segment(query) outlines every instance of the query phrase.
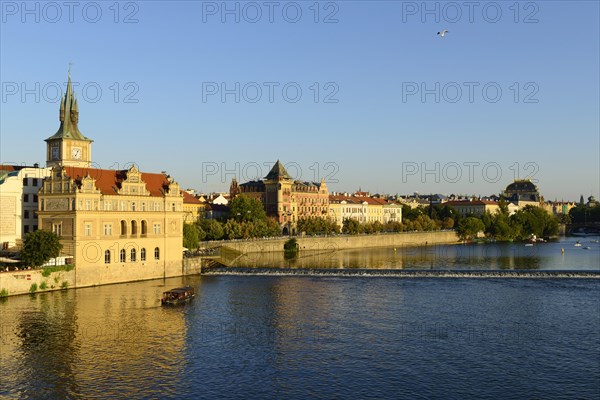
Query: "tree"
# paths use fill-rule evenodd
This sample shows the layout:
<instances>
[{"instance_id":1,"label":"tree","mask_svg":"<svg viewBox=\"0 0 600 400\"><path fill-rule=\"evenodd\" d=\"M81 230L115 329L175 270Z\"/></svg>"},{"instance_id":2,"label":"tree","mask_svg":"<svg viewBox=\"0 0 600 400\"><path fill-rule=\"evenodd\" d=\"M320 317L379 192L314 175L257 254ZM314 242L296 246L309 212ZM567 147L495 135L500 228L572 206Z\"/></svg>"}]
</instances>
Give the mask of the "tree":
<instances>
[{"instance_id":1,"label":"tree","mask_svg":"<svg viewBox=\"0 0 600 400\"><path fill-rule=\"evenodd\" d=\"M362 232L362 228L360 223L357 220L348 218L343 221L343 232L352 235L357 234Z\"/></svg>"},{"instance_id":2,"label":"tree","mask_svg":"<svg viewBox=\"0 0 600 400\"><path fill-rule=\"evenodd\" d=\"M63 246L60 242L59 236L52 232L44 230L38 230L26 234L24 239L23 248L21 252L21 259L26 265L34 267L40 267L52 258L58 257Z\"/></svg>"},{"instance_id":3,"label":"tree","mask_svg":"<svg viewBox=\"0 0 600 400\"><path fill-rule=\"evenodd\" d=\"M223 232L223 228L221 223L216 220L212 219L204 219L200 221L200 226L206 234L206 240L218 240L222 238L224 233Z\"/></svg>"},{"instance_id":4,"label":"tree","mask_svg":"<svg viewBox=\"0 0 600 400\"><path fill-rule=\"evenodd\" d=\"M458 225L457 233L462 240L471 239L477 236L478 233L485 230L485 226L481 219L474 217L468 217L461 220Z\"/></svg>"},{"instance_id":5,"label":"tree","mask_svg":"<svg viewBox=\"0 0 600 400\"><path fill-rule=\"evenodd\" d=\"M194 224L189 224L185 223L183 227L183 247L188 248L186 249L194 250L198 248L199 240L199 236L198 227Z\"/></svg>"},{"instance_id":6,"label":"tree","mask_svg":"<svg viewBox=\"0 0 600 400\"><path fill-rule=\"evenodd\" d=\"M229 218L238 222L257 221L263 221L267 219L267 216L261 201L255 198L242 195L238 195L231 201Z\"/></svg>"},{"instance_id":7,"label":"tree","mask_svg":"<svg viewBox=\"0 0 600 400\"><path fill-rule=\"evenodd\" d=\"M229 219L223 226L224 237L227 239L237 239L242 238L243 234L242 229L242 224L233 219Z\"/></svg>"},{"instance_id":8,"label":"tree","mask_svg":"<svg viewBox=\"0 0 600 400\"><path fill-rule=\"evenodd\" d=\"M541 237L554 236L558 234L558 221L556 217L539 207L528 205L523 209L516 212L511 218L513 224L520 226L520 235L517 236L518 239L526 239L534 235Z\"/></svg>"}]
</instances>

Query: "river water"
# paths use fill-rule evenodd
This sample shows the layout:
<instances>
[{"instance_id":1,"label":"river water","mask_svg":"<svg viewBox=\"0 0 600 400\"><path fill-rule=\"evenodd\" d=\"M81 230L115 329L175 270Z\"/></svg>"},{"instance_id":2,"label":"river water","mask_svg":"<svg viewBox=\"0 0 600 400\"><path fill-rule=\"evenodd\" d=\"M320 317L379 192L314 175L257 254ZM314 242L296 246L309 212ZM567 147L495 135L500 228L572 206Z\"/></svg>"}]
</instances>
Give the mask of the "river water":
<instances>
[{"instance_id":1,"label":"river water","mask_svg":"<svg viewBox=\"0 0 600 400\"><path fill-rule=\"evenodd\" d=\"M600 244L597 237L578 238L568 237L555 242L539 243L526 245L522 243L508 243L444 245L417 247L391 247L368 249L339 250L325 246L322 251L300 251L296 259L286 260L283 253L252 253L238 257L228 257L227 266L275 268L284 266L290 268L349 268L439 270L504 270L508 269L551 270L600 270ZM580 246L575 246L579 242Z\"/></svg>"},{"instance_id":2,"label":"river water","mask_svg":"<svg viewBox=\"0 0 600 400\"><path fill-rule=\"evenodd\" d=\"M194 276L13 297L0 301L0 399L75 398L203 398L259 399L354 398L458 399L537 398L567 399L600 397L600 279L433 279L285 276ZM539 249L537 269L598 269L598 249L582 250L564 242ZM191 304L173 308L159 306L161 291L185 284L196 287L197 295ZM475 264L454 260L453 268L475 268ZM486 251L491 264L502 265L491 249ZM415 268L430 268L431 256L422 263L415 262ZM518 256L514 264L514 268L522 268Z\"/></svg>"}]
</instances>

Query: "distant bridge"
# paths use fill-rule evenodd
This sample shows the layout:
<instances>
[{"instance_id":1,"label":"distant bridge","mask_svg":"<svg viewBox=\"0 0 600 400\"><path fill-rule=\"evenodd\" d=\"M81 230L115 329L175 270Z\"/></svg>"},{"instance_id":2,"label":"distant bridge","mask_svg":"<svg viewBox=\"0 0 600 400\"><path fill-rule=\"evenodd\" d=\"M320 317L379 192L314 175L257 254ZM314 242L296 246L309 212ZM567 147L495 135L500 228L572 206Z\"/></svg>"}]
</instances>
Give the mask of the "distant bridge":
<instances>
[{"instance_id":1,"label":"distant bridge","mask_svg":"<svg viewBox=\"0 0 600 400\"><path fill-rule=\"evenodd\" d=\"M580 235L600 235L600 223L596 222L589 222L587 223L574 223L566 225L566 231L567 235L571 235L575 236Z\"/></svg>"}]
</instances>

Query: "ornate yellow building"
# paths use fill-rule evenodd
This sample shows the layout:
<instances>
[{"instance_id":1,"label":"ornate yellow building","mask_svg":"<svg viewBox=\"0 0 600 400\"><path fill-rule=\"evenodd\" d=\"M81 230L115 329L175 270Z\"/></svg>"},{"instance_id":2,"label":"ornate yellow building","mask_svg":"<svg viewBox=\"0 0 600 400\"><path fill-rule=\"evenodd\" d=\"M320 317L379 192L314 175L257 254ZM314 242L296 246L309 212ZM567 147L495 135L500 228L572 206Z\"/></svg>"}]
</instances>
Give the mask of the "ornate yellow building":
<instances>
[{"instance_id":1,"label":"ornate yellow building","mask_svg":"<svg viewBox=\"0 0 600 400\"><path fill-rule=\"evenodd\" d=\"M76 285L102 284L182 275L182 255L183 195L178 184L167 175L141 172L134 166L126 170L112 170L89 168L91 161L91 140L80 133L78 126L77 102L74 97L69 76L66 96L61 103L60 119L61 126L56 134L47 139L47 164L53 168L49 177L45 179L39 192L38 219L38 228L53 231L59 235L63 244L62 254L71 257L76 264Z\"/></svg>"}]
</instances>

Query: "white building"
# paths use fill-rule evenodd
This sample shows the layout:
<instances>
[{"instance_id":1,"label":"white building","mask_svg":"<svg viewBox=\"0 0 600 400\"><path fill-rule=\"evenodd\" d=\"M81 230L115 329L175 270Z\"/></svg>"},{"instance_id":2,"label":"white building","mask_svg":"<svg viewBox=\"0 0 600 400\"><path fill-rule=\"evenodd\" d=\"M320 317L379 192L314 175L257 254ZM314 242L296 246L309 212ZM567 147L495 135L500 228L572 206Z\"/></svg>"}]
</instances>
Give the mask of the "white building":
<instances>
[{"instance_id":1,"label":"white building","mask_svg":"<svg viewBox=\"0 0 600 400\"><path fill-rule=\"evenodd\" d=\"M51 168L40 168L36 165L28 166L0 165L0 243L3 249L11 248L20 245L25 234L37 230L38 226L37 210L38 206L38 192L42 184L42 180L50 174Z\"/></svg>"}]
</instances>

